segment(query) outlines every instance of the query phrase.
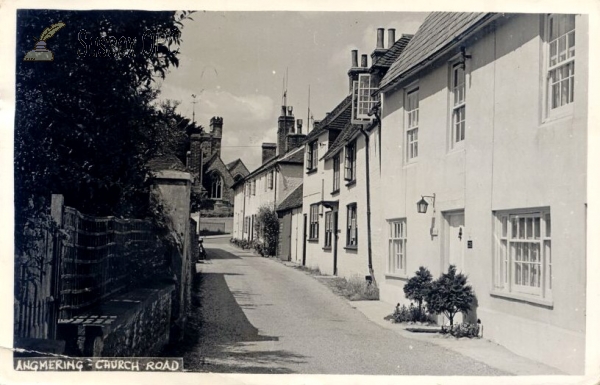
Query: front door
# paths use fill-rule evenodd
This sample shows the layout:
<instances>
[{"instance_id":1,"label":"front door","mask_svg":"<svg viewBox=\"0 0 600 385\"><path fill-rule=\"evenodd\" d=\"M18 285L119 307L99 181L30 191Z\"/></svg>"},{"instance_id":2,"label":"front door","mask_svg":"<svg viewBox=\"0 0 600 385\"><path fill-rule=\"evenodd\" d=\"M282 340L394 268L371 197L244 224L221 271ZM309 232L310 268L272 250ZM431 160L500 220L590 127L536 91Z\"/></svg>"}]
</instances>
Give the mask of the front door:
<instances>
[{"instance_id":1,"label":"front door","mask_svg":"<svg viewBox=\"0 0 600 385\"><path fill-rule=\"evenodd\" d=\"M447 237L447 262L445 268L446 271L449 265L455 265L457 269L457 272L463 272L464 266L464 251L466 243L464 240L464 212L454 213L447 215L447 222L448 226Z\"/></svg>"},{"instance_id":2,"label":"front door","mask_svg":"<svg viewBox=\"0 0 600 385\"><path fill-rule=\"evenodd\" d=\"M460 211L445 214L445 246L444 259L442 264L443 272L447 273L449 265L455 265L457 273L461 273L466 274L464 267L464 260L466 244L465 223L464 212ZM454 318L454 324L462 323L467 321L463 314L459 313ZM444 318L445 324L449 324L449 320L445 317Z\"/></svg>"}]
</instances>

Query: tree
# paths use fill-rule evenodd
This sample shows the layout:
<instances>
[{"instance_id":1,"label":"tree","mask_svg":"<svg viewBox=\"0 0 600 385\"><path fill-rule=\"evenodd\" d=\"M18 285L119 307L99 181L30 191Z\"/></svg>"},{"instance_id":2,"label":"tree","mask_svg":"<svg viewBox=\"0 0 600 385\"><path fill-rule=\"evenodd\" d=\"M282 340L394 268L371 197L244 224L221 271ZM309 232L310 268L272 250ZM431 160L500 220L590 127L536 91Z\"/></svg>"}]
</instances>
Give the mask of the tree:
<instances>
[{"instance_id":1,"label":"tree","mask_svg":"<svg viewBox=\"0 0 600 385\"><path fill-rule=\"evenodd\" d=\"M475 298L471 285L467 285L467 277L461 273L456 274L456 266L450 265L447 273L443 274L431 284L431 288L426 296L427 307L430 313L437 314L443 314L449 319L451 328L453 325L454 316L459 312L468 313Z\"/></svg>"},{"instance_id":2,"label":"tree","mask_svg":"<svg viewBox=\"0 0 600 385\"><path fill-rule=\"evenodd\" d=\"M279 220L275 209L269 204L265 204L258 208L255 225L257 232L262 239L264 243L262 247L262 255L275 255L277 246L279 231Z\"/></svg>"},{"instance_id":3,"label":"tree","mask_svg":"<svg viewBox=\"0 0 600 385\"><path fill-rule=\"evenodd\" d=\"M415 272L415 276L411 277L404 287L404 292L407 299L412 300L417 302L419 311L419 315L422 315L422 304L425 299L427 294L431 287L432 280L432 276L428 269L422 266Z\"/></svg>"},{"instance_id":4,"label":"tree","mask_svg":"<svg viewBox=\"0 0 600 385\"><path fill-rule=\"evenodd\" d=\"M178 49L181 39L182 20L188 18L188 12L20 10L17 14L16 109L15 126L15 212L17 224L46 208L51 193L63 193L66 204L88 214L139 217L148 215L148 201L149 181L146 163L164 148L164 117L153 103L158 93L153 81L158 77L164 78L170 67L178 65ZM59 22L66 24L48 42L48 47L54 54L53 62L24 62L23 58L34 46L41 32L48 26Z\"/></svg>"}]
</instances>

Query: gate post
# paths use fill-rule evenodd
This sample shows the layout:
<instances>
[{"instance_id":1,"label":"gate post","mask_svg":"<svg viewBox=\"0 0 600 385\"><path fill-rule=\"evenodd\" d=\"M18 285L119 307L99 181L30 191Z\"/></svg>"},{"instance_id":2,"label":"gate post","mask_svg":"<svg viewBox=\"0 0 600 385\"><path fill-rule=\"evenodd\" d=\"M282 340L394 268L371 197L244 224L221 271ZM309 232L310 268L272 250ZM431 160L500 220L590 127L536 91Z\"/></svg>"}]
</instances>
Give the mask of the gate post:
<instances>
[{"instance_id":1,"label":"gate post","mask_svg":"<svg viewBox=\"0 0 600 385\"><path fill-rule=\"evenodd\" d=\"M58 229L63 228L64 196L61 194L52 194L51 199L51 216L57 226L51 233L51 259L50 290L50 296L48 302L48 338L53 339L57 339L57 332L59 315L60 297L60 282L62 251L62 242L60 239Z\"/></svg>"}]
</instances>

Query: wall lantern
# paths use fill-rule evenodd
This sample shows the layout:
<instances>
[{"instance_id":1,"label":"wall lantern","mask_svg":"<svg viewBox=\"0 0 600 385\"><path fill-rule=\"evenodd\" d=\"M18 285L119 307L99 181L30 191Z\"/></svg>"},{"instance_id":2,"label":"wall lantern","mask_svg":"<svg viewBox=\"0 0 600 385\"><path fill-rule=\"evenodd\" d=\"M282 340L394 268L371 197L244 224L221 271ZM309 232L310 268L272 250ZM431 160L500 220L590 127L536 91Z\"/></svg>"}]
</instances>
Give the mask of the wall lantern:
<instances>
[{"instance_id":1,"label":"wall lantern","mask_svg":"<svg viewBox=\"0 0 600 385\"><path fill-rule=\"evenodd\" d=\"M422 196L422 199L418 202L417 203L417 207L418 213L427 213L428 203L425 198L429 198L432 200L432 204L434 211L435 209L435 194L431 195L433 196Z\"/></svg>"}]
</instances>

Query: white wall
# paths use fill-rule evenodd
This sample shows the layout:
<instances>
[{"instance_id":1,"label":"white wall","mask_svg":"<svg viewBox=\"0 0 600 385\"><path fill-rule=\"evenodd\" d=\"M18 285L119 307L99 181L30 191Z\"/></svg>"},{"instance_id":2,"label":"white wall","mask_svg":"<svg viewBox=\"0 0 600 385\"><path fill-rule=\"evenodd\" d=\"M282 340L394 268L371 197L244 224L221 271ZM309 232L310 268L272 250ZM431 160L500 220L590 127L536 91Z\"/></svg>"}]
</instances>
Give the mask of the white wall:
<instances>
[{"instance_id":1,"label":"white wall","mask_svg":"<svg viewBox=\"0 0 600 385\"><path fill-rule=\"evenodd\" d=\"M420 97L419 156L416 162L408 164L404 161L404 91L401 87L385 94L383 101L382 162L380 196L385 205L383 216L377 219L381 228L386 228L389 218L406 218L408 227L407 262L409 276L423 264L436 276L447 266L442 265L444 213L459 209L465 212L465 240L473 241L473 248L465 249L464 268L478 298L477 316L484 324L487 337L523 355L551 364L571 373L583 370L585 315L585 242L587 89L587 17L577 16L576 78L574 111L571 115L552 121L543 119L544 75L540 16L524 14L499 22L497 28L466 43L467 51L473 57L467 61L466 136L464 150L448 151L449 101L447 61L433 63L429 71L421 73L418 81ZM493 210L550 207L552 222L553 288L552 305L546 306L526 301L492 296ZM381 298L391 304L405 301L402 288L406 279L388 276L381 286ZM435 220L441 235L430 237L432 206L426 214L416 214L416 203L422 196L436 193ZM387 241L381 240L377 254L387 263Z\"/></svg>"}]
</instances>

